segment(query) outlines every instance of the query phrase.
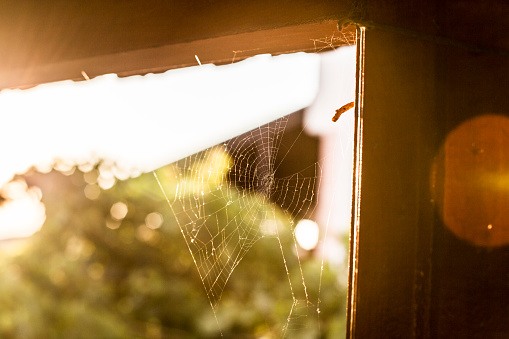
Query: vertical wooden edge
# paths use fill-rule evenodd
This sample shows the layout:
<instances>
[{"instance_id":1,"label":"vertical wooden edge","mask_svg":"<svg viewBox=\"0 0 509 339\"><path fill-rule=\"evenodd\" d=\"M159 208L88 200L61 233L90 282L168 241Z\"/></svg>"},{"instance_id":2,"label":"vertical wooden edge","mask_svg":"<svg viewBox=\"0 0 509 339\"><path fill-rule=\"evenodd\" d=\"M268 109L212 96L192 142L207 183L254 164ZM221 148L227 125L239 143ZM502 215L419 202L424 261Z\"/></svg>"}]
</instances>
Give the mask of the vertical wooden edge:
<instances>
[{"instance_id":1,"label":"vertical wooden edge","mask_svg":"<svg viewBox=\"0 0 509 339\"><path fill-rule=\"evenodd\" d=\"M349 275L348 282L347 311L346 338L355 338L355 333L356 311L357 295L358 249L360 218L361 188L362 160L363 122L364 73L365 39L365 27L357 26L356 36L357 48L356 73L355 122L354 145L353 184L350 238L349 257Z\"/></svg>"}]
</instances>

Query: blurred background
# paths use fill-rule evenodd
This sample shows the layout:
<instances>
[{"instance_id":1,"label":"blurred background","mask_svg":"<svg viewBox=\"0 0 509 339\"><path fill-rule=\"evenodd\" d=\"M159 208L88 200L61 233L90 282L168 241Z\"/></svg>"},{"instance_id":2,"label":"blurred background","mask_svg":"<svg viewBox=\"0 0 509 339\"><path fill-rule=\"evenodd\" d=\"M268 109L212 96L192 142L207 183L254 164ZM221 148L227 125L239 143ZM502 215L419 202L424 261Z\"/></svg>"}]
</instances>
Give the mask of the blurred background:
<instances>
[{"instance_id":1,"label":"blurred background","mask_svg":"<svg viewBox=\"0 0 509 339\"><path fill-rule=\"evenodd\" d=\"M149 115L150 108L143 106L135 112L127 112L127 105L103 104L88 96L81 110L110 115L111 120L85 122L80 114L59 116L30 125L42 109L68 112L68 107L49 104L24 113L24 122L14 123L8 118L13 96L24 102L30 102L30 90L18 90L14 93L0 92L3 126L19 139L30 137L31 141L25 144L4 142L0 148L4 166L0 191L0 332L1 338L127 338L218 338L222 335L227 338L279 338L284 328L293 301L279 245L274 237L261 237L249 250L231 275L213 312L201 278L174 216L151 170L164 178L162 187L173 187L179 184L164 174L174 170L175 164L164 165L181 149L201 135L195 126L177 122L162 109L161 115ZM227 91L213 96L220 103L246 94L252 99L242 104L251 106L260 101L265 108L255 107L255 113L239 112L234 106L232 115L214 119L220 128L230 131L225 121L233 121L244 114L263 114L262 109L279 110L275 117L290 114L278 152L276 180L299 172L314 179L311 214L290 216L295 224L288 224L279 235L279 240L286 251L286 264L291 276L304 275L312 312L290 324L288 338L344 338L347 282L348 231L350 223L353 134L353 109L346 113L336 123L330 122L336 108L354 100L355 46L350 46L319 54L319 62L303 78L306 101L283 109L278 102L272 103L252 90ZM208 102L210 110L191 114L194 120L207 115L216 116L216 105ZM294 228L303 217L307 220L301 236L294 238ZM176 141L171 141L171 123L184 132ZM162 125L161 139L154 139L154 130L144 126ZM114 90L117 82L102 81L104 88ZM235 210L222 216L227 220L235 218ZM276 213L284 214L285 203L280 203ZM215 126L207 125L214 136L219 133ZM316 241L306 241L313 237L316 228L319 234ZM212 138L208 143L212 147L219 140ZM100 153L97 145L106 147L107 151ZM284 92L290 89L283 83L280 90ZM122 153L127 161L114 158ZM320 169L306 173L301 171L310 168ZM149 164L148 157L159 157ZM73 140L83 140L77 147ZM59 133L67 130L65 139ZM157 154L147 156L149 149Z\"/></svg>"}]
</instances>

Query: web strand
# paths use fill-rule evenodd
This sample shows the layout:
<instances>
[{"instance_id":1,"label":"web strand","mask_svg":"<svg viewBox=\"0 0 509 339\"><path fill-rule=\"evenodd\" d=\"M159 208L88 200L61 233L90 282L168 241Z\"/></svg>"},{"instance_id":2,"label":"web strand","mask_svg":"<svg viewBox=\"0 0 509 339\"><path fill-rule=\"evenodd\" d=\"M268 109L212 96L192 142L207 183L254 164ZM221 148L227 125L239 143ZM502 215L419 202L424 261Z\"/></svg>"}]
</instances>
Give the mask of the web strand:
<instances>
[{"instance_id":1,"label":"web strand","mask_svg":"<svg viewBox=\"0 0 509 339\"><path fill-rule=\"evenodd\" d=\"M274 122L257 128L247 133L222 144L176 162L170 171L165 174L170 187L166 186L154 171L155 177L183 237L204 288L218 326L222 334L217 312L223 293L235 269L253 246L264 237L276 237L288 282L292 302L286 322L282 330L282 337L286 336L296 318L296 310L305 307L311 305L295 235L293 229L296 218L312 214L315 204L315 193L319 176L317 163L313 177L306 177L301 172L282 178L276 178L278 153L282 143L282 137L288 121L288 117L284 117ZM295 252L304 301L298 298L288 264L288 251ZM289 227L293 243L293 248L285 249L281 239L281 228ZM288 152L280 157L282 162L286 157ZM290 148L296 144L294 140Z\"/></svg>"}]
</instances>

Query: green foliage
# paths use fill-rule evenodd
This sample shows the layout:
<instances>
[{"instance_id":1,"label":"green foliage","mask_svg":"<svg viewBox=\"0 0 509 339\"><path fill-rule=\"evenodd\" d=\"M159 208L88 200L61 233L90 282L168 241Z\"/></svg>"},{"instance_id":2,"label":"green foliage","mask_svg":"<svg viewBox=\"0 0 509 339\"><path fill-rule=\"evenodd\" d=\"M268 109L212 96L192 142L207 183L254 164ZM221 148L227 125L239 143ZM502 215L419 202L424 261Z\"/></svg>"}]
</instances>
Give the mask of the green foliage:
<instances>
[{"instance_id":1,"label":"green foliage","mask_svg":"<svg viewBox=\"0 0 509 339\"><path fill-rule=\"evenodd\" d=\"M257 241L231 275L214 314L187 246L153 175L149 174L117 183L113 188L103 191L96 200L88 200L84 194L83 173L77 171L69 177L55 172L29 179L34 183L49 182L58 189L44 191L47 219L42 229L26 242L23 253L13 256L3 255L0 259L0 338L220 338L216 317L225 338L280 338L293 302L277 237L266 237ZM321 311L318 319L315 305L297 304L287 332L290 338L333 338L343 335L345 288L338 280L337 273L326 265L323 274L321 290ZM304 298L302 283L299 279L300 268L296 259L291 231L288 227L279 236L285 252L292 285L299 300ZM320 261L312 256L300 258L311 302L316 303L318 296ZM159 171L162 183L170 191L177 185L172 180L172 166ZM120 221L113 218L110 209L117 201L127 205L127 214ZM164 221L160 228L147 227L146 216L154 212L161 213ZM240 213L232 207L227 213Z\"/></svg>"}]
</instances>

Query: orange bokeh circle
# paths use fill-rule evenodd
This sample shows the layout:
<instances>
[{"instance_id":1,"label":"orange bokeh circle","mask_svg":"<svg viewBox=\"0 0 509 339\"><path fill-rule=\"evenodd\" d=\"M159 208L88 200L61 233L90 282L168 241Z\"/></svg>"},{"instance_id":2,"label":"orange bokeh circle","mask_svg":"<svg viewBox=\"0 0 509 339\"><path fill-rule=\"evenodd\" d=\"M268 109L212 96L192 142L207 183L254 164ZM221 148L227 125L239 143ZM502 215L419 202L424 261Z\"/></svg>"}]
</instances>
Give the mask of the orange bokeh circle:
<instances>
[{"instance_id":1,"label":"orange bokeh circle","mask_svg":"<svg viewBox=\"0 0 509 339\"><path fill-rule=\"evenodd\" d=\"M445 224L456 236L476 246L493 247L509 244L509 118L501 115L484 115L466 121L451 132L435 158L431 173L431 188L433 197Z\"/></svg>"}]
</instances>

